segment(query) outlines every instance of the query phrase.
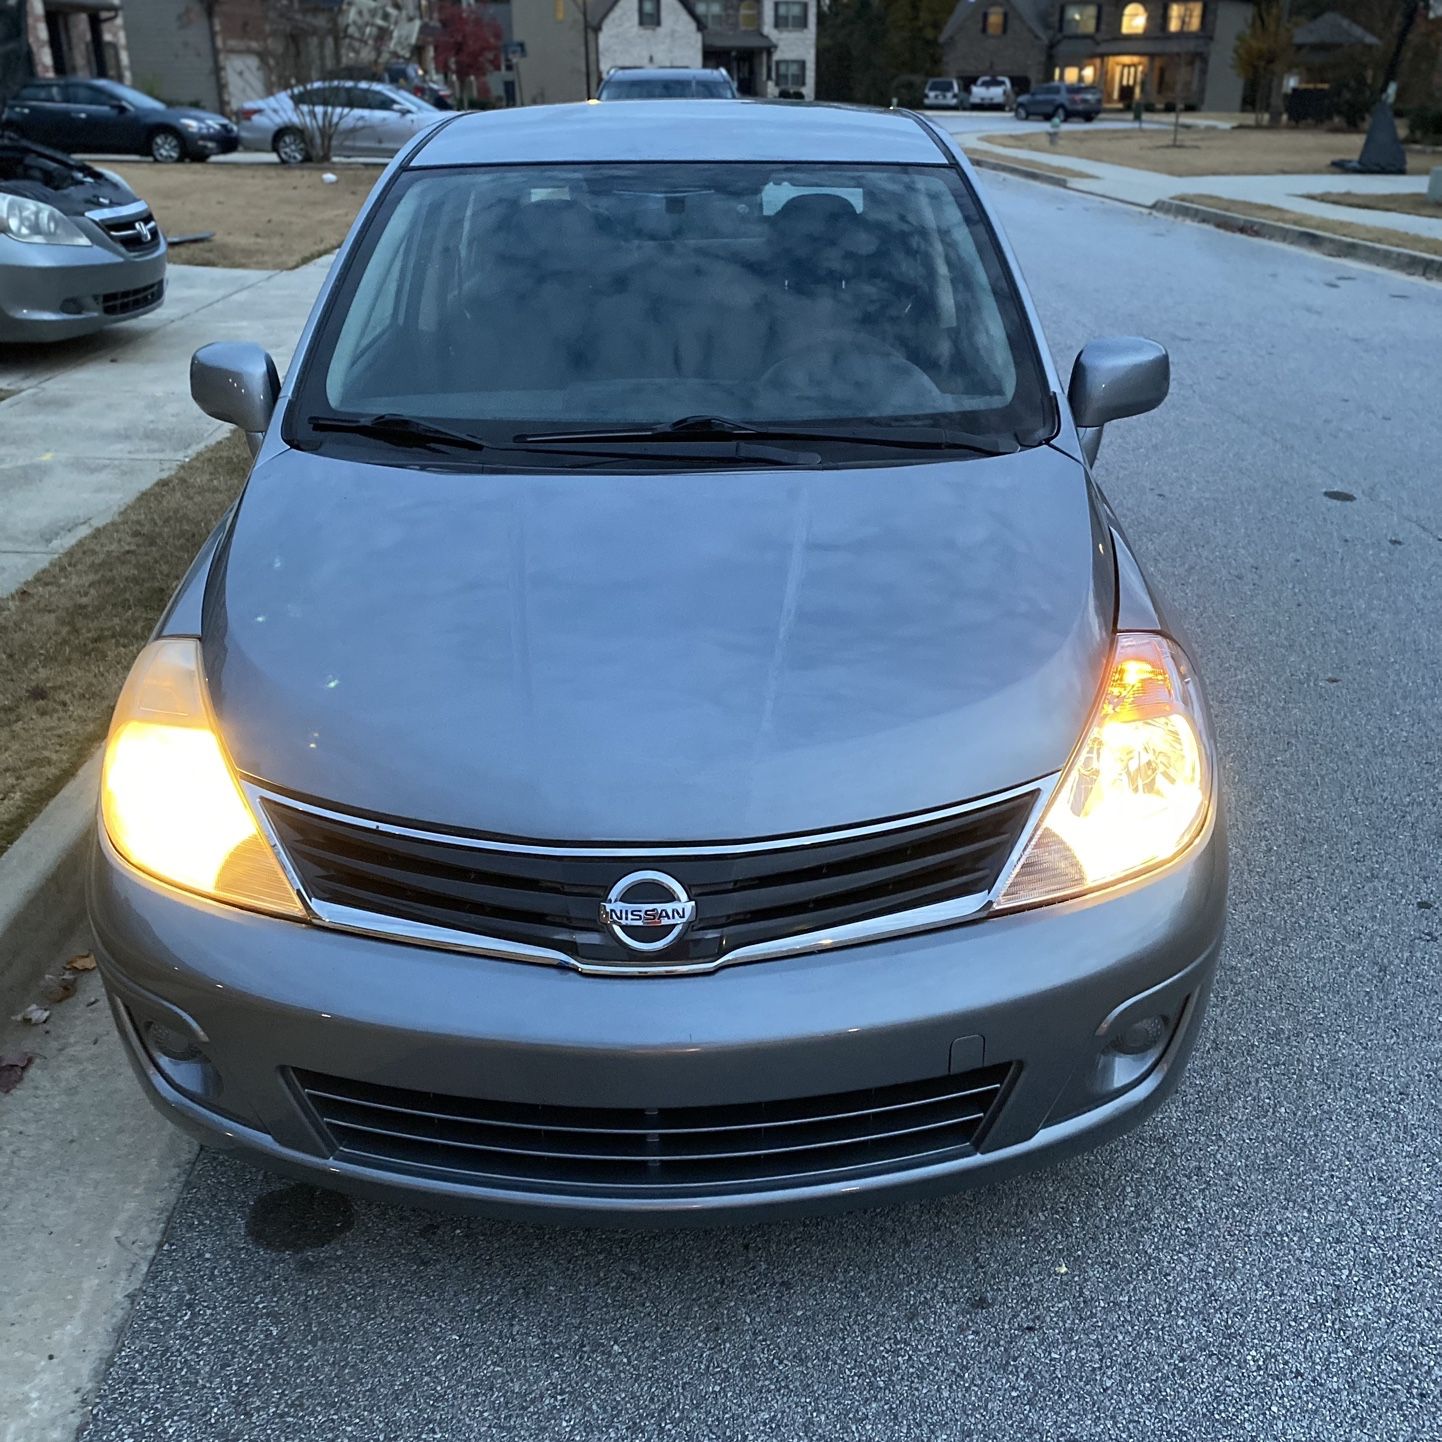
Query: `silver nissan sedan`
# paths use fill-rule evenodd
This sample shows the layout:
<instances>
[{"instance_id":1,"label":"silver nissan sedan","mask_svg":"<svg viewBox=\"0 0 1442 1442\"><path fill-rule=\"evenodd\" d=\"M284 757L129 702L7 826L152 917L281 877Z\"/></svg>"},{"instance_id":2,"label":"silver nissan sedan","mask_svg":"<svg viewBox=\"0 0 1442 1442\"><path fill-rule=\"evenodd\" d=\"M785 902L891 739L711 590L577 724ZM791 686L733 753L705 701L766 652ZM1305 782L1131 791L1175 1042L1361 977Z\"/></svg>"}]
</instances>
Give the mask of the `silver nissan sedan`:
<instances>
[{"instance_id":1,"label":"silver nissan sedan","mask_svg":"<svg viewBox=\"0 0 1442 1442\"><path fill-rule=\"evenodd\" d=\"M1194 666L1091 474L1105 423L1156 407L1170 383L1166 352L1139 338L1089 343L1062 387L1006 241L951 138L907 112L694 101L459 114L417 138L387 169L339 253L283 385L263 351L223 342L195 355L191 387L201 408L247 432L256 456L245 492L202 551L123 688L107 743L89 907L119 1031L148 1096L192 1134L287 1175L364 1194L535 1219L630 1222L753 1218L943 1193L1099 1142L1140 1122L1172 1089L1198 1033L1221 947L1227 870L1211 725Z\"/></svg>"}]
</instances>

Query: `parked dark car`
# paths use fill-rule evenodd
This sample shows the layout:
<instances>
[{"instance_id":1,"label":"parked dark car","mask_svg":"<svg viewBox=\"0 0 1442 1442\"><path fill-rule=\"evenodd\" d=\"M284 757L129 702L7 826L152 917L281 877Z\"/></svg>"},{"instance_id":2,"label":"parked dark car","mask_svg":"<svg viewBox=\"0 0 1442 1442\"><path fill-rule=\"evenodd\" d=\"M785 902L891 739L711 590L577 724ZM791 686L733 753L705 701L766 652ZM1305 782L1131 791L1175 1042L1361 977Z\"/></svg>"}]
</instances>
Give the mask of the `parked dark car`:
<instances>
[{"instance_id":1,"label":"parked dark car","mask_svg":"<svg viewBox=\"0 0 1442 1442\"><path fill-rule=\"evenodd\" d=\"M191 107L173 106L133 88L108 79L62 78L33 80L21 88L0 113L0 127L30 141L72 153L143 155L162 163L208 160L211 156L235 151L239 143L237 127L221 115Z\"/></svg>"},{"instance_id":2,"label":"parked dark car","mask_svg":"<svg viewBox=\"0 0 1442 1442\"><path fill-rule=\"evenodd\" d=\"M1102 95L1097 87L1055 82L1038 86L1017 100L1014 113L1017 119L1049 119L1058 115L1063 121L1079 117L1090 124L1102 110Z\"/></svg>"},{"instance_id":3,"label":"parked dark car","mask_svg":"<svg viewBox=\"0 0 1442 1442\"><path fill-rule=\"evenodd\" d=\"M164 299L167 256L166 241L147 204L112 174L28 141L0 137L0 342L50 341L88 334L113 323L154 310Z\"/></svg>"}]
</instances>

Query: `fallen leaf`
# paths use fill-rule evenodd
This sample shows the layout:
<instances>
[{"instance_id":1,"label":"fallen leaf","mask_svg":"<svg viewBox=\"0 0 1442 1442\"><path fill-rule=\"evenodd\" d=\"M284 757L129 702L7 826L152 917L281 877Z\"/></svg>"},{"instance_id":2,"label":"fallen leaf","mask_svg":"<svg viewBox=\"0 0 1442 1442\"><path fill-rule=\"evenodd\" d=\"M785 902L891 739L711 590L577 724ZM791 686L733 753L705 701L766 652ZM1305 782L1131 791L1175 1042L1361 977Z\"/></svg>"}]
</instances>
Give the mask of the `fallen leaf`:
<instances>
[{"instance_id":1,"label":"fallen leaf","mask_svg":"<svg viewBox=\"0 0 1442 1442\"><path fill-rule=\"evenodd\" d=\"M42 1025L49 1019L50 1013L49 1008L31 1004L21 1012L15 1015L14 1020L33 1025Z\"/></svg>"},{"instance_id":2,"label":"fallen leaf","mask_svg":"<svg viewBox=\"0 0 1442 1442\"><path fill-rule=\"evenodd\" d=\"M92 953L82 953L71 958L66 964L66 969L75 972L89 972L95 970L97 963Z\"/></svg>"},{"instance_id":3,"label":"fallen leaf","mask_svg":"<svg viewBox=\"0 0 1442 1442\"><path fill-rule=\"evenodd\" d=\"M67 1000L74 994L79 981L76 975L63 973L59 975L47 974L41 979L40 990L43 1000L51 1004L58 1004Z\"/></svg>"},{"instance_id":4,"label":"fallen leaf","mask_svg":"<svg viewBox=\"0 0 1442 1442\"><path fill-rule=\"evenodd\" d=\"M33 1060L32 1054L26 1053L15 1054L0 1056L0 1094L9 1094L18 1086L26 1070Z\"/></svg>"},{"instance_id":5,"label":"fallen leaf","mask_svg":"<svg viewBox=\"0 0 1442 1442\"><path fill-rule=\"evenodd\" d=\"M1057 1266L1056 1271L1056 1275L1068 1275L1068 1268L1064 1263Z\"/></svg>"}]
</instances>

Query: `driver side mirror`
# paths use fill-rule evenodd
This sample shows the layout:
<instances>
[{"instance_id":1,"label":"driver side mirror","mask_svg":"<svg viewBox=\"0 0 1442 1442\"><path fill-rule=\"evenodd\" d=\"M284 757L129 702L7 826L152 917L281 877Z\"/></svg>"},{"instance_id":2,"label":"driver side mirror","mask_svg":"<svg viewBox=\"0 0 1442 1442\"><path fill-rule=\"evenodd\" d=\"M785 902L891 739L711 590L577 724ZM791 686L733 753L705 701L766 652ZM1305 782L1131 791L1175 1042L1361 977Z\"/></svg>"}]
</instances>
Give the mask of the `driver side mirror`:
<instances>
[{"instance_id":1,"label":"driver side mirror","mask_svg":"<svg viewBox=\"0 0 1442 1442\"><path fill-rule=\"evenodd\" d=\"M280 389L280 381L275 363L269 353L255 343L226 341L209 344L196 351L191 361L190 376L192 398L201 410L215 419L235 425L245 433L252 457L258 452L274 411Z\"/></svg>"},{"instance_id":2,"label":"driver side mirror","mask_svg":"<svg viewBox=\"0 0 1442 1442\"><path fill-rule=\"evenodd\" d=\"M1103 426L1111 421L1148 412L1159 406L1169 393L1170 361L1165 347L1141 337L1110 337L1089 342L1076 357L1068 388L1068 399L1088 464L1094 464L1100 447Z\"/></svg>"}]
</instances>

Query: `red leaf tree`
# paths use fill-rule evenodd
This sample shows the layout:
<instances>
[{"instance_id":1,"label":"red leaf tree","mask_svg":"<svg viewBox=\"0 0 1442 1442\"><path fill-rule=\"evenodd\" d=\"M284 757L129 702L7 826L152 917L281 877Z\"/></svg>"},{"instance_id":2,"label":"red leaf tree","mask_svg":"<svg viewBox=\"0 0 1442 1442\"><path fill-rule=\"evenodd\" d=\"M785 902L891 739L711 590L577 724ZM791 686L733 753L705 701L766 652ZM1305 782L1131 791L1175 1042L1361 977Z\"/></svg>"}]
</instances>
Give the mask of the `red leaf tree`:
<instances>
[{"instance_id":1,"label":"red leaf tree","mask_svg":"<svg viewBox=\"0 0 1442 1442\"><path fill-rule=\"evenodd\" d=\"M437 17L440 33L434 41L435 64L441 73L479 82L500 69L503 34L500 25L482 13L478 7L465 5L449 0L439 7Z\"/></svg>"}]
</instances>

